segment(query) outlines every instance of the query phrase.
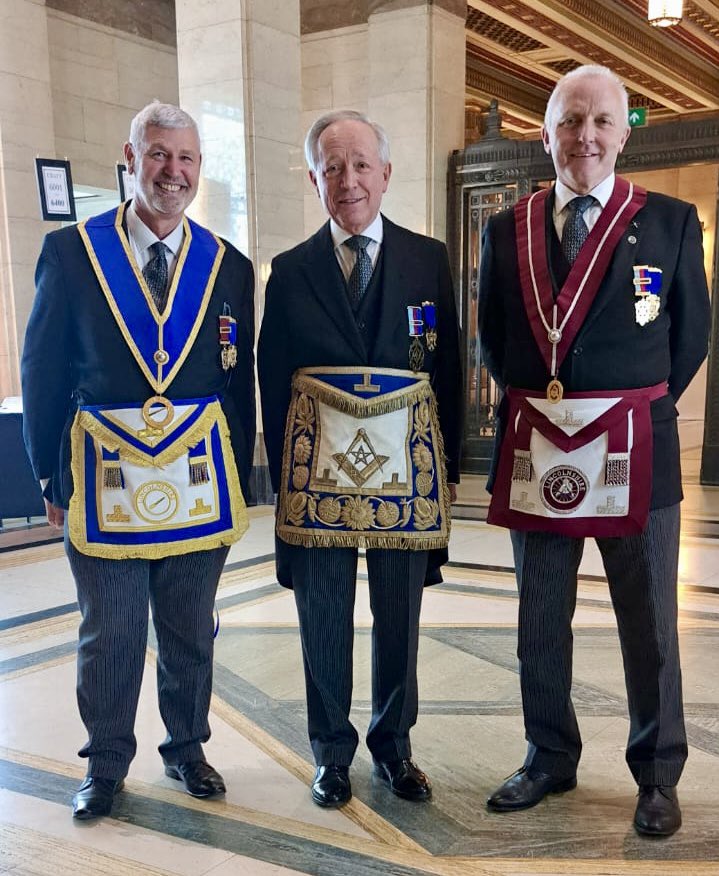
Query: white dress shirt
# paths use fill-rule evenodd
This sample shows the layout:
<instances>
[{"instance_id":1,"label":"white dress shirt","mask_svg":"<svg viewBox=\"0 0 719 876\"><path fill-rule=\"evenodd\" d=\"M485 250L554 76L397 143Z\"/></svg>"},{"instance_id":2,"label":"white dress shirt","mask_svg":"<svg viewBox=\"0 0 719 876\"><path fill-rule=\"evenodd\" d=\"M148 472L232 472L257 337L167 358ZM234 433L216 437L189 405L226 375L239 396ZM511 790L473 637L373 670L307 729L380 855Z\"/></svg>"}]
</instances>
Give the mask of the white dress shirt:
<instances>
[{"instance_id":1,"label":"white dress shirt","mask_svg":"<svg viewBox=\"0 0 719 876\"><path fill-rule=\"evenodd\" d=\"M126 213L128 236L133 254L141 271L153 257L150 247L160 240L139 217L134 208L134 202L131 203ZM168 265L168 283L171 284L178 257L184 238L183 222L181 220L174 230L161 241L166 246L165 253Z\"/></svg>"},{"instance_id":2,"label":"white dress shirt","mask_svg":"<svg viewBox=\"0 0 719 876\"><path fill-rule=\"evenodd\" d=\"M587 227L591 231L597 221L613 192L615 180L615 174L613 173L589 192L598 202L587 209L582 215ZM553 213L554 225L560 240L562 239L562 231L568 215L566 208L570 201L578 195L559 180L555 184L555 197Z\"/></svg>"},{"instance_id":3,"label":"white dress shirt","mask_svg":"<svg viewBox=\"0 0 719 876\"><path fill-rule=\"evenodd\" d=\"M332 218L329 225L334 246L334 252L346 281L348 281L358 255L349 247L344 245L345 241L354 235L346 232ZM383 236L383 226L381 214L378 214L372 222L361 234L372 239L366 250L371 260L373 270L376 265Z\"/></svg>"}]
</instances>

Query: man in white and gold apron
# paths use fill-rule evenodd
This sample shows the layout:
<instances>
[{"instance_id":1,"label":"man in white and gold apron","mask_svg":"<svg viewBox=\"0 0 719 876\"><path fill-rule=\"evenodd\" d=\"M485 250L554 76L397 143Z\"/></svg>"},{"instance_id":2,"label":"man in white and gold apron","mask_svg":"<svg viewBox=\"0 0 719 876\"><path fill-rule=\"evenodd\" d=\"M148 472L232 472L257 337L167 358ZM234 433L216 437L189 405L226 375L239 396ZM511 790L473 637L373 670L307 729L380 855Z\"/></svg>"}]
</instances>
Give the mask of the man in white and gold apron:
<instances>
[{"instance_id":1,"label":"man in white and gold apron","mask_svg":"<svg viewBox=\"0 0 719 876\"><path fill-rule=\"evenodd\" d=\"M196 194L202 160L196 122L179 108L155 102L133 118L125 156L135 187L133 199L106 213L47 235L36 272L37 294L27 330L22 365L25 437L34 472L43 485L49 522L65 527L67 552L76 583L82 620L79 637L77 693L88 740L79 755L88 759L87 775L73 800L73 815L82 820L109 814L136 750L134 723L144 664L150 604L158 643L158 704L168 735L159 748L167 773L197 798L224 793L223 779L204 759L202 745L210 737L208 714L212 683L214 597L227 552L248 526L243 496L248 483L255 433L253 358L253 273L251 263L232 246L183 215Z\"/></svg>"},{"instance_id":2,"label":"man in white and gold apron","mask_svg":"<svg viewBox=\"0 0 719 876\"><path fill-rule=\"evenodd\" d=\"M353 616L358 546L366 547L372 616L372 715L367 738L377 777L401 798L422 801L431 798L430 780L412 761L409 733L417 718L417 645L422 590L426 580L438 580L437 554L445 551L449 535L449 502L459 475L462 392L456 311L446 248L439 242L395 225L378 212L391 175L388 140L382 128L354 110L323 115L310 129L305 144L310 176L330 220L313 237L273 260L258 350L264 434L273 486L278 495L276 530L277 567L280 583L295 590L303 649L310 739L317 766L311 797L319 806L339 807L351 798L349 770L359 739L349 719L352 688Z\"/></svg>"},{"instance_id":3,"label":"man in white and gold apron","mask_svg":"<svg viewBox=\"0 0 719 876\"><path fill-rule=\"evenodd\" d=\"M620 80L606 67L579 67L559 81L547 106L542 138L557 172L556 184L519 201L514 208L489 219L482 252L480 284L480 324L483 361L503 391L490 485L492 499L488 521L511 529L519 591L519 660L528 753L524 765L487 800L492 811L510 811L535 806L545 795L573 789L582 745L571 699L572 655L571 623L576 599L577 573L586 536L597 538L619 626L629 702L630 730L626 758L640 791L633 824L641 834L670 835L682 824L676 789L687 753L677 635L677 574L681 485L675 403L707 355L709 305L699 221L693 205L644 190L614 174L615 163L629 135L627 94Z\"/></svg>"}]
</instances>

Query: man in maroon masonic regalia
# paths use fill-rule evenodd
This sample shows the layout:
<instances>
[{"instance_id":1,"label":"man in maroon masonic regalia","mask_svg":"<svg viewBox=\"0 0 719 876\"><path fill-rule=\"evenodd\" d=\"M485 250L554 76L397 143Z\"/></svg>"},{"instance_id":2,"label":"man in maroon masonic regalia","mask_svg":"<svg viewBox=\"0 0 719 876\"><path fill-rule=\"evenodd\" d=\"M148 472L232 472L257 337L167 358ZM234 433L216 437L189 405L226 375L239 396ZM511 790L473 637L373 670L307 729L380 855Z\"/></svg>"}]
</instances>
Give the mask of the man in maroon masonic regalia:
<instances>
[{"instance_id":1,"label":"man in maroon masonic regalia","mask_svg":"<svg viewBox=\"0 0 719 876\"><path fill-rule=\"evenodd\" d=\"M524 764L489 797L488 808L501 812L532 807L547 795L574 789L582 744L570 695L572 670L572 623L584 537L595 537L601 553L618 622L627 685L630 725L626 759L640 791L633 824L640 834L667 836L682 824L676 788L687 754L677 633L677 577L681 488L676 402L707 355L709 300L703 264L702 234L695 206L645 190L615 175L615 163L629 136L627 94L620 80L607 68L585 65L562 78L548 101L542 137L556 169L557 182L490 219L484 238L480 284L480 326L483 361L503 392L492 472L490 521L510 528L519 590L518 656L528 752Z\"/></svg>"}]
</instances>

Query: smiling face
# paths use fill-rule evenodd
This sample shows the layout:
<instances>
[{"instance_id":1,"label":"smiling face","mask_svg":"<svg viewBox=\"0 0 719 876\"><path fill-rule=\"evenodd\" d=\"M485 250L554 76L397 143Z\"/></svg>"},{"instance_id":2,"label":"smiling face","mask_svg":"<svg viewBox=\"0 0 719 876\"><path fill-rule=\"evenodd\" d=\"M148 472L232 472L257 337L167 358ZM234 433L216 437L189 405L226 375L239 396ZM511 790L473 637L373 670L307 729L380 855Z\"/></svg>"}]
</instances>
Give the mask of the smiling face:
<instances>
[{"instance_id":1,"label":"smiling face","mask_svg":"<svg viewBox=\"0 0 719 876\"><path fill-rule=\"evenodd\" d=\"M542 130L542 137L546 153L551 154L558 179L577 194L586 194L610 175L614 170L618 154L622 152L630 132L625 105L619 86L609 78L597 75L585 75L569 80L560 88L549 122Z\"/></svg>"},{"instance_id":2,"label":"smiling face","mask_svg":"<svg viewBox=\"0 0 719 876\"><path fill-rule=\"evenodd\" d=\"M197 192L201 162L200 142L194 128L164 128L150 125L145 130L144 141L137 153L130 142L125 144L125 156L129 172L135 175L134 205L138 215L159 237L164 237L176 227Z\"/></svg>"},{"instance_id":3,"label":"smiling face","mask_svg":"<svg viewBox=\"0 0 719 876\"><path fill-rule=\"evenodd\" d=\"M344 119L328 126L319 137L317 171L310 170L310 178L316 189L326 211L342 229L351 234L358 234L367 228L378 214L383 194L387 189L391 171L391 164L382 164L379 154L377 137L372 127L365 123L354 119Z\"/></svg>"}]
</instances>

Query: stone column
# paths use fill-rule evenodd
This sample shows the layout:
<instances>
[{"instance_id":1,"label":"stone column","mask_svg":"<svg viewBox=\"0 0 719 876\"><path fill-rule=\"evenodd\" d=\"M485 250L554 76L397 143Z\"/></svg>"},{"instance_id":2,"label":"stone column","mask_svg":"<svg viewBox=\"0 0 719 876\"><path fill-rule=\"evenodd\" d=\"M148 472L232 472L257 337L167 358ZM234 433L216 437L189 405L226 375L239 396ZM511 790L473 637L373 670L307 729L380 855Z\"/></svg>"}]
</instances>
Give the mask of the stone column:
<instances>
[{"instance_id":1,"label":"stone column","mask_svg":"<svg viewBox=\"0 0 719 876\"><path fill-rule=\"evenodd\" d=\"M303 239L302 164L300 146L300 87L299 0L176 0L180 104L198 121L203 147L202 181L198 198L190 211L198 220L231 241L253 260L262 292L272 256ZM258 318L262 310L262 294L258 295Z\"/></svg>"},{"instance_id":2,"label":"stone column","mask_svg":"<svg viewBox=\"0 0 719 876\"><path fill-rule=\"evenodd\" d=\"M390 139L393 169L391 183L383 202L383 211L396 222L418 231L444 239L446 232L447 177L448 159L453 149L463 148L464 141L465 65L465 28L466 2L453 0L369 0L368 66L368 113L387 129Z\"/></svg>"},{"instance_id":3,"label":"stone column","mask_svg":"<svg viewBox=\"0 0 719 876\"><path fill-rule=\"evenodd\" d=\"M253 260L257 277L255 321L258 330L264 308L264 289L273 256L297 244L304 238L302 177L304 173L300 142L301 85L299 0L176 0L179 87L180 103L197 120L203 145L203 162L200 192L189 212L200 222L228 239ZM262 441L257 437L252 500L272 501ZM258 394L258 425L260 417Z\"/></svg>"},{"instance_id":4,"label":"stone column","mask_svg":"<svg viewBox=\"0 0 719 876\"><path fill-rule=\"evenodd\" d=\"M0 168L4 171L0 175L0 397L20 394L19 357L26 325L34 295L34 269L44 233L59 226L41 220L34 165L35 156L56 157L51 97L47 21L44 0L3 0L0 10Z\"/></svg>"}]
</instances>

